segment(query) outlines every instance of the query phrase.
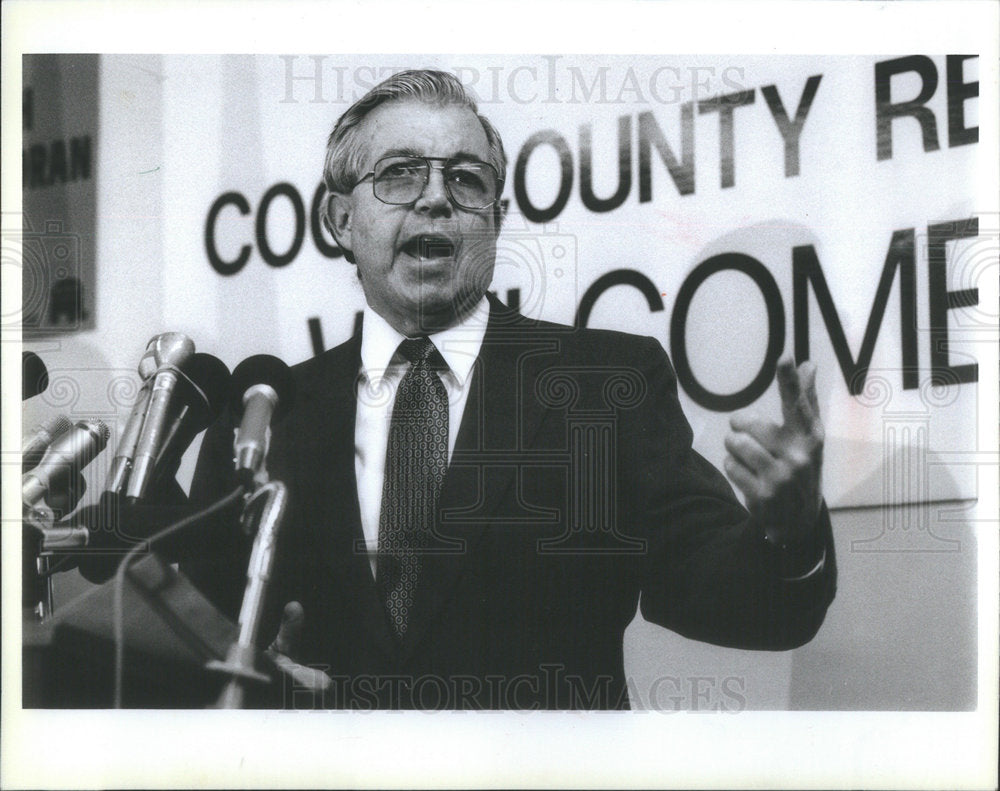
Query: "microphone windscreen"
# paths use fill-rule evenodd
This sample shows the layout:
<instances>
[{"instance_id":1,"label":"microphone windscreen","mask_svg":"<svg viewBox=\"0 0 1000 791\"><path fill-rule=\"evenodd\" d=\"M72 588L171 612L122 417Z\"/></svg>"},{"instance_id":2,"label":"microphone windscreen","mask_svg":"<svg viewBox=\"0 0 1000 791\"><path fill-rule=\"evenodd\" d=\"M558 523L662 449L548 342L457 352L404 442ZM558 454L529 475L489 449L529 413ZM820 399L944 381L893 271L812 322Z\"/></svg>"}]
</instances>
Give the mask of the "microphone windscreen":
<instances>
[{"instance_id":1,"label":"microphone windscreen","mask_svg":"<svg viewBox=\"0 0 1000 791\"><path fill-rule=\"evenodd\" d=\"M43 393L49 387L49 378L47 369L44 363L38 355L30 351L23 351L22 356L22 401Z\"/></svg>"},{"instance_id":2,"label":"microphone windscreen","mask_svg":"<svg viewBox=\"0 0 1000 791\"><path fill-rule=\"evenodd\" d=\"M279 420L290 408L294 399L294 383L290 369L283 361L276 357L262 354L249 357L242 361L232 372L230 407L235 415L240 416L244 410L243 398L247 390L252 386L262 384L270 386L278 396L278 403L271 420Z\"/></svg>"},{"instance_id":3,"label":"microphone windscreen","mask_svg":"<svg viewBox=\"0 0 1000 791\"><path fill-rule=\"evenodd\" d=\"M182 364L180 369L186 378L179 383L186 391L184 400L194 408L192 419L197 421L196 432L204 429L216 418L220 415L229 397L231 376L228 367L218 358L206 353L195 353Z\"/></svg>"}]
</instances>

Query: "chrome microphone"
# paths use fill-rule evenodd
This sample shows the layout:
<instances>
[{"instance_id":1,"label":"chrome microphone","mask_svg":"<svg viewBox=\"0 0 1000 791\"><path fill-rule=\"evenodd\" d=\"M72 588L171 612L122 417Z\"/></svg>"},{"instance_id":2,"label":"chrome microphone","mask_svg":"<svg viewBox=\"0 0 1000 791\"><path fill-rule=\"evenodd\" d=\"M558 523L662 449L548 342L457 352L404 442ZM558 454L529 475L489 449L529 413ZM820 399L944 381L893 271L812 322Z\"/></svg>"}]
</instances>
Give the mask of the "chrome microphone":
<instances>
[{"instance_id":1,"label":"chrome microphone","mask_svg":"<svg viewBox=\"0 0 1000 791\"><path fill-rule=\"evenodd\" d=\"M52 442L71 428L72 424L66 416L60 415L45 421L34 428L31 433L22 443L22 473L26 473L36 467Z\"/></svg>"},{"instance_id":2,"label":"chrome microphone","mask_svg":"<svg viewBox=\"0 0 1000 791\"><path fill-rule=\"evenodd\" d=\"M164 333L153 339L147 347L147 353L140 362L140 375L155 366L155 371L152 375L148 405L136 442L131 471L126 484L126 496L132 499L141 499L151 481L157 457L163 446L170 411L171 397L179 379L179 368L195 353L194 343L182 333Z\"/></svg>"},{"instance_id":3,"label":"chrome microphone","mask_svg":"<svg viewBox=\"0 0 1000 791\"><path fill-rule=\"evenodd\" d=\"M267 451L267 431L272 421L280 419L290 408L294 394L294 384L290 370L284 362L272 355L255 355L241 362L233 372L231 409L242 418L235 439L235 459L237 471L247 474L252 478L262 467Z\"/></svg>"},{"instance_id":4,"label":"chrome microphone","mask_svg":"<svg viewBox=\"0 0 1000 791\"><path fill-rule=\"evenodd\" d=\"M101 420L86 420L78 422L69 430L60 436L48 447L37 466L22 477L22 501L25 509L32 510L50 495L59 495L73 483L81 470L91 462L105 447L110 433L108 427Z\"/></svg>"},{"instance_id":5,"label":"chrome microphone","mask_svg":"<svg viewBox=\"0 0 1000 791\"><path fill-rule=\"evenodd\" d=\"M193 344L188 341L190 348L183 342L188 340L180 333L166 333L152 337L136 369L143 383L121 435L104 486L105 491L123 494L133 468L137 447L148 409L155 375L161 366L178 366L193 353Z\"/></svg>"}]
</instances>

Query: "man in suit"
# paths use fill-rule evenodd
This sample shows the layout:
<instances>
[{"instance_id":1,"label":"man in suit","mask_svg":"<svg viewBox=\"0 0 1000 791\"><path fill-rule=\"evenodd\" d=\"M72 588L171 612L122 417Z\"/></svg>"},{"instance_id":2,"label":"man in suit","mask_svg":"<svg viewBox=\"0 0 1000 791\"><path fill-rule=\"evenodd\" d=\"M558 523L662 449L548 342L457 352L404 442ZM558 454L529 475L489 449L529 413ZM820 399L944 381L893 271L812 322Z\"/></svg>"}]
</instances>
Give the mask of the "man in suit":
<instances>
[{"instance_id":1,"label":"man in suit","mask_svg":"<svg viewBox=\"0 0 1000 791\"><path fill-rule=\"evenodd\" d=\"M273 430L267 470L289 486L291 512L283 527L270 596L272 653L291 678L290 692L317 691L321 705L369 708L628 708L621 639L638 606L645 618L695 639L744 648L787 649L806 643L817 631L834 594L836 572L830 523L819 491L823 437L811 365L779 364L783 420L733 417L725 470L745 495L750 513L739 504L724 477L691 448L692 433L678 403L674 371L655 339L528 320L489 296L501 217L498 204L507 162L499 135L453 76L420 70L397 75L373 89L342 116L329 139L324 177L329 194L324 219L357 271L367 302L360 336L294 368L297 404ZM232 614L238 609L247 547L235 536L188 571L205 592ZM222 423L207 434L192 487L192 497L206 500L231 486L232 433Z\"/></svg>"}]
</instances>

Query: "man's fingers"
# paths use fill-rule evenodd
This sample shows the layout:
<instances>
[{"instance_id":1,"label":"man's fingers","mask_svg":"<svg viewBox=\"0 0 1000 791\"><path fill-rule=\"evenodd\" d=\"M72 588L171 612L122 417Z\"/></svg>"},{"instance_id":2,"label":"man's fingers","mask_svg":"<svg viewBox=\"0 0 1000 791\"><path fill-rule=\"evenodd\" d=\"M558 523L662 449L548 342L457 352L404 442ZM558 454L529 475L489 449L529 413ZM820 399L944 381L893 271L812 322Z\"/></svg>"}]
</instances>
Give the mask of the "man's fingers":
<instances>
[{"instance_id":1,"label":"man's fingers","mask_svg":"<svg viewBox=\"0 0 1000 791\"><path fill-rule=\"evenodd\" d=\"M284 655L271 653L272 659L281 672L292 678L298 687L315 692L320 692L328 690L332 683L332 679L326 674L320 670L297 664Z\"/></svg>"},{"instance_id":2,"label":"man's fingers","mask_svg":"<svg viewBox=\"0 0 1000 791\"><path fill-rule=\"evenodd\" d=\"M731 456L754 474L761 474L773 467L775 462L775 457L766 449L750 434L743 432L734 432L727 435L724 440L724 445Z\"/></svg>"},{"instance_id":3,"label":"man's fingers","mask_svg":"<svg viewBox=\"0 0 1000 791\"><path fill-rule=\"evenodd\" d=\"M811 411L810 419L814 421L819 419L820 412L816 388L817 367L811 362L806 360L799 368L799 375L806 401Z\"/></svg>"},{"instance_id":4,"label":"man's fingers","mask_svg":"<svg viewBox=\"0 0 1000 791\"><path fill-rule=\"evenodd\" d=\"M799 377L793 359L788 356L779 361L776 372L784 419L786 424L800 421L800 403L801 389Z\"/></svg>"},{"instance_id":5,"label":"man's fingers","mask_svg":"<svg viewBox=\"0 0 1000 791\"><path fill-rule=\"evenodd\" d=\"M752 472L731 456L726 456L723 465L726 473L735 486L744 494L749 508L761 499L760 482Z\"/></svg>"},{"instance_id":6,"label":"man's fingers","mask_svg":"<svg viewBox=\"0 0 1000 791\"><path fill-rule=\"evenodd\" d=\"M299 640L304 622L304 609L298 601L291 601L285 605L279 630L272 646L276 651L290 657L294 657L297 652Z\"/></svg>"},{"instance_id":7,"label":"man's fingers","mask_svg":"<svg viewBox=\"0 0 1000 791\"><path fill-rule=\"evenodd\" d=\"M267 653L281 672L292 678L298 687L315 692L322 692L328 690L333 681L324 672L298 664L294 659L298 647L299 639L305 618L304 609L298 601L291 601L285 605L278 634Z\"/></svg>"},{"instance_id":8,"label":"man's fingers","mask_svg":"<svg viewBox=\"0 0 1000 791\"><path fill-rule=\"evenodd\" d=\"M763 419L754 415L745 413L736 413L730 417L730 426L734 432L747 434L754 438L760 445L772 455L777 456L783 451L785 443L781 435L781 428L771 421Z\"/></svg>"}]
</instances>

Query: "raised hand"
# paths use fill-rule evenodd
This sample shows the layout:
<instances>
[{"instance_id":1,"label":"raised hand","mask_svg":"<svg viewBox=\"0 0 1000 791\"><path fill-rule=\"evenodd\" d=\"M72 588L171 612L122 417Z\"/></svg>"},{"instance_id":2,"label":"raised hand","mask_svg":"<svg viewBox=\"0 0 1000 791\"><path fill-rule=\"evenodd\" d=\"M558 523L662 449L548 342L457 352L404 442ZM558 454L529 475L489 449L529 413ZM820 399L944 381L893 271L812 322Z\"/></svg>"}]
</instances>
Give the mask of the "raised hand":
<instances>
[{"instance_id":1,"label":"raised hand","mask_svg":"<svg viewBox=\"0 0 1000 791\"><path fill-rule=\"evenodd\" d=\"M724 464L726 473L744 495L748 509L764 528L767 539L778 546L801 546L813 538L822 501L820 481L824 435L815 388L816 368L811 362L804 362L797 370L791 358L784 358L778 363L777 376L784 420L781 425L753 414L737 413L730 420L731 431L724 440L728 454Z\"/></svg>"}]
</instances>

